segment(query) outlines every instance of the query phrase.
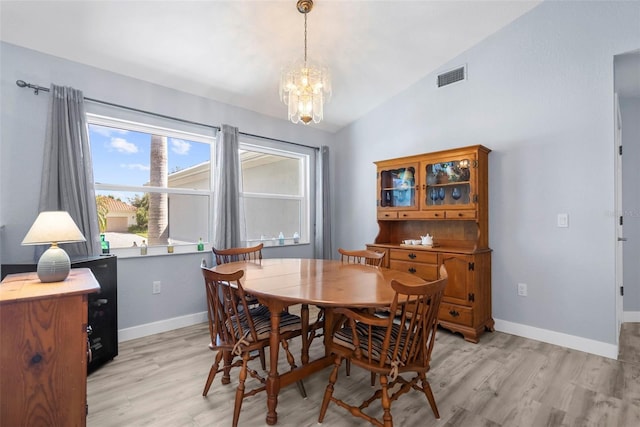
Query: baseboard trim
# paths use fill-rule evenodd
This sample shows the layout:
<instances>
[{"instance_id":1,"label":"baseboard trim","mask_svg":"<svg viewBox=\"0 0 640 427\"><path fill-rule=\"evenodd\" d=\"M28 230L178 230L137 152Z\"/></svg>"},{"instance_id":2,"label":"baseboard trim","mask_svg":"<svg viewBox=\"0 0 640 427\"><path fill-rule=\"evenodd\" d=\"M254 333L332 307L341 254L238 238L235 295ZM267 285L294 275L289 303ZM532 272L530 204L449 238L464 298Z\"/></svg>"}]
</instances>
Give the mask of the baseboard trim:
<instances>
[{"instance_id":1,"label":"baseboard trim","mask_svg":"<svg viewBox=\"0 0 640 427\"><path fill-rule=\"evenodd\" d=\"M118 341L123 342L155 334L189 326L190 326L208 321L206 312L196 313L172 318L140 325L128 328L120 329L118 332Z\"/></svg>"},{"instance_id":2,"label":"baseboard trim","mask_svg":"<svg viewBox=\"0 0 640 427\"><path fill-rule=\"evenodd\" d=\"M519 336L568 348L585 352L612 359L617 359L618 353L618 349L617 345L602 342L562 333L497 319L495 319L495 328L497 331Z\"/></svg>"},{"instance_id":3,"label":"baseboard trim","mask_svg":"<svg viewBox=\"0 0 640 427\"><path fill-rule=\"evenodd\" d=\"M636 323L640 322L640 311L626 311L624 312L623 313L623 323L627 323L631 322L632 323Z\"/></svg>"}]
</instances>

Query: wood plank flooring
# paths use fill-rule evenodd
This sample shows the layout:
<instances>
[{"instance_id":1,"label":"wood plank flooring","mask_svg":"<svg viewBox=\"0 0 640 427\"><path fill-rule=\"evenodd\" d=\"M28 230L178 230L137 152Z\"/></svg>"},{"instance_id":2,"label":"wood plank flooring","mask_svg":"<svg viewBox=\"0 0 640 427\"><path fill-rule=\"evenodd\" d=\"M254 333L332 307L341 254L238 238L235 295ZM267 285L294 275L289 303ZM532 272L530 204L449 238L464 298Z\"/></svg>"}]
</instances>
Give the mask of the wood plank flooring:
<instances>
[{"instance_id":1,"label":"wood plank flooring","mask_svg":"<svg viewBox=\"0 0 640 427\"><path fill-rule=\"evenodd\" d=\"M619 361L497 332L484 334L479 344L467 343L458 335L440 329L433 353L432 370L428 375L441 415L440 421L434 418L424 396L412 390L391 405L395 426L518 426L577 426L640 427L640 324L624 324ZM214 354L207 347L209 340L207 324L202 324L122 343L118 357L88 377L88 426L151 426L155 427L210 426L230 427L238 370L232 371L232 383L223 387L217 377L205 399L201 394ZM277 412L280 426L317 426L317 416L330 370L328 368L304 380L308 398L303 400L294 384L281 390ZM335 392L337 396L351 396L355 401L370 394L369 374L353 366L350 378L341 370ZM265 426L266 394L261 393L245 400L240 417L240 426ZM322 425L334 427L369 426L366 422L352 417L343 409L331 404ZM290 343L295 355L299 354L299 343ZM322 347L314 343L312 353L322 353ZM281 372L289 367L282 359ZM259 370L259 361L255 359L254 368Z\"/></svg>"}]
</instances>

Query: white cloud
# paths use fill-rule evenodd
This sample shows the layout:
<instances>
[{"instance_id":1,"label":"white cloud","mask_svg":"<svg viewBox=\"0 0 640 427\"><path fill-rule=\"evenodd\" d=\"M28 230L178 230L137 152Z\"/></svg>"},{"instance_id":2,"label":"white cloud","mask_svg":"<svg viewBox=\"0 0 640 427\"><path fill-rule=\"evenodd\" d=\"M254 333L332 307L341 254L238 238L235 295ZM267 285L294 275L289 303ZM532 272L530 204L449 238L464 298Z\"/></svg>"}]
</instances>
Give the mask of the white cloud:
<instances>
[{"instance_id":1,"label":"white cloud","mask_svg":"<svg viewBox=\"0 0 640 427\"><path fill-rule=\"evenodd\" d=\"M111 137L115 134L125 135L125 134L129 133L129 131L122 129L118 129L96 125L90 125L91 132L107 137Z\"/></svg>"},{"instance_id":2,"label":"white cloud","mask_svg":"<svg viewBox=\"0 0 640 427\"><path fill-rule=\"evenodd\" d=\"M150 170L150 166L148 165L141 164L137 163L133 163L131 164L120 164L120 167L123 168L131 170L148 171Z\"/></svg>"},{"instance_id":3,"label":"white cloud","mask_svg":"<svg viewBox=\"0 0 640 427\"><path fill-rule=\"evenodd\" d=\"M112 138L109 144L109 148L115 149L119 152L129 154L137 153L139 151L137 146L123 138Z\"/></svg>"},{"instance_id":4,"label":"white cloud","mask_svg":"<svg viewBox=\"0 0 640 427\"><path fill-rule=\"evenodd\" d=\"M180 155L184 155L188 154L191 147L190 143L180 139L173 139L172 137L171 142L171 150L175 153Z\"/></svg>"}]
</instances>

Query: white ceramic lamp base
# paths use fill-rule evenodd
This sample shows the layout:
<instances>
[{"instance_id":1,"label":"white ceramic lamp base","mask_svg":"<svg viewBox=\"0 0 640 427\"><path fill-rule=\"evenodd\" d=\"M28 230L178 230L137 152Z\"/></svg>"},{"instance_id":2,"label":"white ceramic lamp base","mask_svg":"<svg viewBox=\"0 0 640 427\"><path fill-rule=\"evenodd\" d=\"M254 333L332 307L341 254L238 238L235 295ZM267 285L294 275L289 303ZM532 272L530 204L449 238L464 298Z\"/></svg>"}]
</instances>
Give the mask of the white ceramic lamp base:
<instances>
[{"instance_id":1,"label":"white ceramic lamp base","mask_svg":"<svg viewBox=\"0 0 640 427\"><path fill-rule=\"evenodd\" d=\"M57 282L65 280L69 273L70 269L70 258L64 250L53 244L48 250L43 253L37 265L37 274L40 280L45 283L53 282Z\"/></svg>"}]
</instances>

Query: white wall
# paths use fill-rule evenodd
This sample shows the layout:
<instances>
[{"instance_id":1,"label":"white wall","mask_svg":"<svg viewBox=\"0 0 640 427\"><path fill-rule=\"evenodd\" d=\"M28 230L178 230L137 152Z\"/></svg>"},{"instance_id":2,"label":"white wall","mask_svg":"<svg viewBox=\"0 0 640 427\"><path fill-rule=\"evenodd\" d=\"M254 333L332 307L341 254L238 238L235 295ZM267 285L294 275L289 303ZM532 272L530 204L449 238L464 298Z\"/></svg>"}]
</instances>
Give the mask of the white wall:
<instances>
[{"instance_id":1,"label":"white wall","mask_svg":"<svg viewBox=\"0 0 640 427\"><path fill-rule=\"evenodd\" d=\"M558 341L573 336L583 343L603 344L607 352L615 347L614 220L613 55L640 48L640 2L546 2L428 76L337 134L340 150L332 164L336 178L334 232L336 247L358 247L373 241L378 231L375 208L375 160L481 143L494 150L490 155L490 245L493 250L492 276L493 314L499 325L521 325L549 332ZM467 63L469 80L438 89L435 82L438 73ZM569 213L570 228L556 228L556 214ZM528 297L517 297L517 282L528 283Z\"/></svg>"},{"instance_id":2,"label":"white wall","mask_svg":"<svg viewBox=\"0 0 640 427\"><path fill-rule=\"evenodd\" d=\"M48 94L33 95L31 91L20 88L15 83L18 79L48 87L50 83L70 86L82 90L85 96L161 114L214 125L228 124L239 127L240 131L314 146L333 144L329 134L310 127L304 127L159 86L43 54L6 43L0 43L0 217L5 228L0 235L0 257L3 263L33 263L33 247L22 247L20 243L37 215L42 163L42 154L47 114ZM210 253L202 253L118 259L119 328L133 328L205 311L204 290L199 265L204 254L211 262ZM265 256L294 256L298 247L265 249ZM153 280L162 280L162 294L152 296L151 289ZM283 105L283 118L287 112ZM135 119L135 114L130 114L130 119Z\"/></svg>"}]
</instances>

